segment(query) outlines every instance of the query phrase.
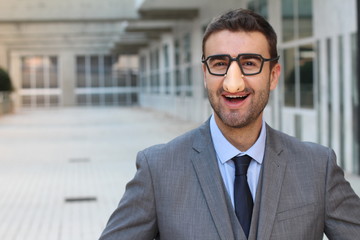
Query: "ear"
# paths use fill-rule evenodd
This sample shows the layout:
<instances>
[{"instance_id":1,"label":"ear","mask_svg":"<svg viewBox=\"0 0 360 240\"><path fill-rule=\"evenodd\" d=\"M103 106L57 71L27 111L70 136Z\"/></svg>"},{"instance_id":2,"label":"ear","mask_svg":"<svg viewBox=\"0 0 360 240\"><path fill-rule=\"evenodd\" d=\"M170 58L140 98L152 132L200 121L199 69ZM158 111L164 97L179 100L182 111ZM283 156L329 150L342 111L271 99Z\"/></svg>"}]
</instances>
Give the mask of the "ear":
<instances>
[{"instance_id":1,"label":"ear","mask_svg":"<svg viewBox=\"0 0 360 240\"><path fill-rule=\"evenodd\" d=\"M281 66L278 62L272 69L270 75L270 90L274 90L276 87L278 83L280 76L281 70Z\"/></svg>"},{"instance_id":2,"label":"ear","mask_svg":"<svg viewBox=\"0 0 360 240\"><path fill-rule=\"evenodd\" d=\"M205 64L202 64L203 78L204 87L207 88L206 76L207 74L207 69Z\"/></svg>"}]
</instances>

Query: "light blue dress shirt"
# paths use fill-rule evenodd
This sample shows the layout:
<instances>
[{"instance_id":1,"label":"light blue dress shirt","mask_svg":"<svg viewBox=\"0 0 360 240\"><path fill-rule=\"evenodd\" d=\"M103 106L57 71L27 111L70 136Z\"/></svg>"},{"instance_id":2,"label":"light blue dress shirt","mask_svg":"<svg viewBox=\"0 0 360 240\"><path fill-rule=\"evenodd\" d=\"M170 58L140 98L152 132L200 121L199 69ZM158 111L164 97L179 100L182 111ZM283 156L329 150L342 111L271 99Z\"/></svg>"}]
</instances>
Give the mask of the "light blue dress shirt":
<instances>
[{"instance_id":1,"label":"light blue dress shirt","mask_svg":"<svg viewBox=\"0 0 360 240\"><path fill-rule=\"evenodd\" d=\"M266 126L264 120L263 122L260 134L257 140L252 147L247 150L246 152L242 152L235 147L225 138L215 122L214 115L212 115L210 121L210 129L213 142L216 153L219 167L225 186L230 197L234 207L234 191L235 167L232 158L238 155L249 155L253 159L250 164L247 175L249 187L254 201L255 203L255 196L262 164L264 156L265 149L266 131Z\"/></svg>"}]
</instances>

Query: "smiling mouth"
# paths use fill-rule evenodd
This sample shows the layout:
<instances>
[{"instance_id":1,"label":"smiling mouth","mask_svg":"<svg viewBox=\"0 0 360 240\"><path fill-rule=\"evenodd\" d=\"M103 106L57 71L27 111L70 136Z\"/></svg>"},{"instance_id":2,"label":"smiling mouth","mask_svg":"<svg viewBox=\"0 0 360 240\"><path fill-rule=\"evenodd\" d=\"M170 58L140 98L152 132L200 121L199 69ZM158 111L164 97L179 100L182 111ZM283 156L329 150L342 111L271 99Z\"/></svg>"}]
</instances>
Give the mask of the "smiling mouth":
<instances>
[{"instance_id":1,"label":"smiling mouth","mask_svg":"<svg viewBox=\"0 0 360 240\"><path fill-rule=\"evenodd\" d=\"M249 96L247 95L239 96L235 95L226 95L224 96L227 101L234 103L243 101Z\"/></svg>"}]
</instances>

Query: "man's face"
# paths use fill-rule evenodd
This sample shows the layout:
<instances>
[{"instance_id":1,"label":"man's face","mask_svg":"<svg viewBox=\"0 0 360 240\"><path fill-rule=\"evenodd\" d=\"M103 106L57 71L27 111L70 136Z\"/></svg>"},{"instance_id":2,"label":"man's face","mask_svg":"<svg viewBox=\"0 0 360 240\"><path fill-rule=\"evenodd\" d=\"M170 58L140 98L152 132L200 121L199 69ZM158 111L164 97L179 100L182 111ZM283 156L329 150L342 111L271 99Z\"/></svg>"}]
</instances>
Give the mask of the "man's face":
<instances>
[{"instance_id":1,"label":"man's face","mask_svg":"<svg viewBox=\"0 0 360 240\"><path fill-rule=\"evenodd\" d=\"M261 73L250 76L243 76L241 71L237 62L233 61L230 65L226 76L215 76L210 74L203 63L204 81L205 87L207 90L210 103L215 113L215 119L217 123L228 127L241 128L257 123L261 124L263 110L268 102L270 90L275 89L280 73L280 65L276 64L270 71L270 62L264 62ZM242 32L244 31L233 32L225 30L211 34L205 44L205 48L204 57L206 58L211 55L224 54L228 54L235 59L239 54L248 53L260 54L264 58L270 58L268 43L265 36L259 32Z\"/></svg>"}]
</instances>

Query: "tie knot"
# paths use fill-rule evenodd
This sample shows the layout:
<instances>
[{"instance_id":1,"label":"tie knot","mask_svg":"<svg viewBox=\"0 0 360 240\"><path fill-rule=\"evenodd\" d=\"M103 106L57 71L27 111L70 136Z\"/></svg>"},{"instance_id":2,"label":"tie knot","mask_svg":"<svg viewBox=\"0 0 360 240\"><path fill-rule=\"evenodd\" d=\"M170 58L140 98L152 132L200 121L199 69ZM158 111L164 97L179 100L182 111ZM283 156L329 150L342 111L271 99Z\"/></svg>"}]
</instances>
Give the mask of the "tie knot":
<instances>
[{"instance_id":1,"label":"tie knot","mask_svg":"<svg viewBox=\"0 0 360 240\"><path fill-rule=\"evenodd\" d=\"M244 156L237 156L232 159L234 161L235 167L235 174L236 176L245 175L247 174L247 171L250 163L252 159L251 157L247 155L242 155Z\"/></svg>"}]
</instances>

